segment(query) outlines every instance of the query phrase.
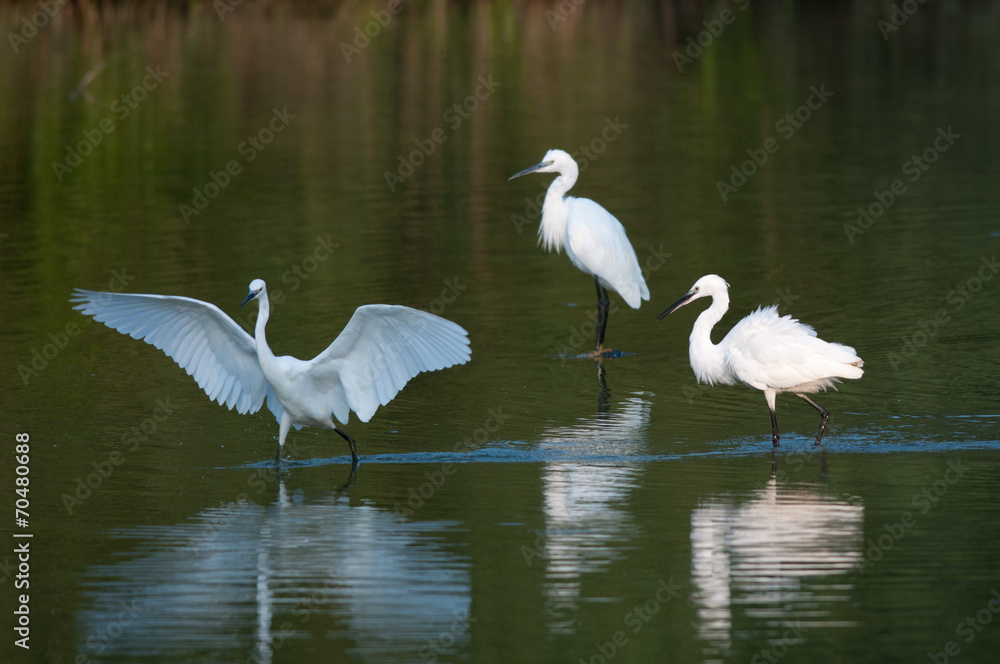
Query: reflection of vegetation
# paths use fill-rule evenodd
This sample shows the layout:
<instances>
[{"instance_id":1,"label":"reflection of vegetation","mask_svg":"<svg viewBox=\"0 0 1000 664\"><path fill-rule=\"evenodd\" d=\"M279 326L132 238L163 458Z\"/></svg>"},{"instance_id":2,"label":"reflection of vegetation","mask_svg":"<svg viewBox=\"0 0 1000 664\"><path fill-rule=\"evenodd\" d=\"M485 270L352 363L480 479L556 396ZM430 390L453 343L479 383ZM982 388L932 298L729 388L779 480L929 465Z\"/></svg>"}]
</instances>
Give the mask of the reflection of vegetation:
<instances>
[{"instance_id":1,"label":"reflection of vegetation","mask_svg":"<svg viewBox=\"0 0 1000 664\"><path fill-rule=\"evenodd\" d=\"M976 370L961 349L993 339L995 291L983 290L941 336L952 335L889 378L878 363L942 305L938 299L974 274L985 239L996 229L998 18L988 4L927 3L886 41L876 27L885 3L752 2L681 72L674 56L731 2L655 2L591 1L551 22L559 2L408 2L360 48L355 38L388 2L228 1L222 21L210 2L73 2L16 51L5 51L0 68L0 287L5 305L3 359L14 381L0 388L9 413L34 426L32 437L58 446L38 483L57 504L160 398L175 398L181 412L139 448L59 534L68 552L48 548L45 583L58 585L106 543L92 532L117 526L106 518L175 522L204 509L205 495L227 501L246 490L247 470L219 471L274 449L267 415L234 434L199 390L156 352L84 321L67 304L71 287L104 288L116 271L128 273L130 291L186 294L236 307L251 277L264 277L286 295L272 322L278 352L311 357L363 302L386 301L430 308L450 282L469 285L439 312L469 328L474 350L471 366L393 403L368 430L394 432L392 417L407 420L406 434L364 436L367 453L405 448L446 451L478 426L469 417L501 406L515 414L502 433L512 449L535 442L543 428L594 415L593 369L551 360L552 350L585 321L592 289L564 260L542 254L534 245L536 218L516 229L510 220L548 184L508 184L505 178L555 147L574 151L598 138L610 119L628 127L591 162L578 187L622 219L640 257L668 255L648 280L654 301L673 301L698 275L719 271L743 293L732 305L738 317L788 291L796 315L816 323L822 334L853 344L873 369L857 389L878 397L855 410L875 413L995 411L994 372ZM640 355L606 365L614 392L600 407L619 412L622 394L652 391L650 427L637 444L710 446L764 426L737 391L691 394L684 325L654 328L646 307L614 322L616 338L636 340ZM524 576L519 541L483 547L480 536L498 522L541 528L538 490L521 464L466 464L419 516L460 520L473 535L474 587L532 598L538 579ZM623 509L650 527L629 563L668 575L687 566L690 511L704 492L753 490L766 475L766 460L709 458L677 464L654 461ZM852 246L842 231L940 127L954 126L964 139ZM824 83L834 96L728 202L721 202L715 183L776 132L775 123ZM545 643L543 608L529 600L515 616L485 601L476 608L528 644ZM401 466L397 495L382 471L367 473L356 486L372 504L390 507L423 482L424 468ZM25 388L14 372L73 320L83 329ZM385 173L438 128L445 139L393 192ZM585 580L589 596L649 595L644 583L614 573ZM444 112L473 94L482 75L501 83L493 96L457 127ZM296 117L251 160L239 147L266 127L278 109ZM16 31L35 1L0 5L1 32ZM197 216L181 211L221 173L230 178ZM320 472L296 476L308 499L327 490ZM337 443L301 432L299 439L317 457ZM894 470L898 487L919 482L920 463ZM832 459L834 482L865 474ZM182 492L195 476L212 475L213 489ZM814 478L816 464L811 457L792 481ZM588 656L586 651L543 653L542 660ZM962 401L950 393L965 362ZM147 90L148 68L170 74ZM927 424L945 440L957 424ZM71 172L55 172L76 151ZM271 501L273 486L251 499ZM599 621L597 602L582 611ZM793 415L807 430L811 413ZM87 403L80 395L116 395Z\"/></svg>"},{"instance_id":2,"label":"reflection of vegetation","mask_svg":"<svg viewBox=\"0 0 1000 664\"><path fill-rule=\"evenodd\" d=\"M949 193L931 181L961 172L990 173L973 139L955 147L966 152L913 188L885 220L851 246L842 227L938 124L965 132L995 116L991 76L1000 58L989 36L995 17L960 6L939 26L936 6L926 6L887 42L876 34L877 7L855 3L844 13L796 2L753 3L714 33L695 62L678 71L674 55L722 14L717 3L603 3L592 0L553 25L545 16L554 3L407 3L390 21L372 3L236 2L221 20L210 3L72 3L6 60L0 72L0 106L0 155L6 196L0 202L5 260L16 250L28 266L5 273L4 290L29 288L45 306L45 321L30 315L37 304L12 302L14 322L41 333L65 326L69 287L102 284L121 266L136 274L133 289L184 292L223 303L252 276L265 276L294 297L322 299L329 289L354 305L370 296L423 306L432 301L445 279L458 276L475 286L454 305L484 326L496 325L495 311L513 311L528 296L539 313L585 289L561 262L541 280L535 271L510 271L509 256L530 256L525 264L549 267L531 244L536 220L510 224L541 189L521 189L502 180L552 147L600 146L580 186L623 220L641 258L665 244L672 255L666 268L650 276L653 293L714 269L762 285L742 309L773 301L775 287L813 293L836 311L854 298L822 276L836 265L873 280L904 269L912 255L959 251L954 234L942 240L933 223L898 228L899 220ZM777 135L776 122L801 104L813 86L834 92L830 105L777 147L753 179L723 205L715 186L746 154ZM301 280L285 279L323 237L344 247L298 291ZM428 135L439 145L391 192L385 176ZM484 78L498 82L496 92L458 125L447 121L447 110L473 96ZM544 354L583 321L577 318L541 325L529 344ZM282 132L249 153L241 148L267 130L277 112L295 116ZM32 2L0 6L0 27L16 31ZM291 307L274 321L298 332L306 307ZM343 47L374 21L365 49L346 58ZM923 48L928 34L941 40L961 35L962 50ZM794 254L825 270L783 271L784 258ZM598 139L611 120L625 127L612 145ZM304 329L288 351L309 354ZM961 193L963 205L987 195L978 189ZM494 298L489 308L472 305L485 292Z\"/></svg>"},{"instance_id":3,"label":"reflection of vegetation","mask_svg":"<svg viewBox=\"0 0 1000 664\"><path fill-rule=\"evenodd\" d=\"M841 98L841 111L865 116L887 102L919 68L959 70L970 83L992 69L997 58L983 31L970 34L968 54L924 53L922 38L934 26L936 7L926 7L888 42L869 38L880 15L874 6L853 5L836 28L812 37L802 30L829 18L808 3L769 3L736 13L687 70L678 73L674 56L722 15L717 3L616 4L591 2L553 26L546 16L556 3L405 4L348 64L341 47L385 10L376 4L281 2L232 3L223 18L207 3L70 4L8 62L0 76L4 98L24 101L4 108L0 136L9 181L30 194L30 209L20 209L47 238L94 237L141 246L136 231L162 233L167 244L190 251L222 241L218 225L201 218L192 230L177 207L238 155L237 145L264 127L272 109L286 107L303 118L299 126L224 193L226 205L214 213L244 218L261 208L246 204L247 194L264 185L286 193L282 216L299 215L317 231L346 209L365 219L373 236L385 240L365 209L391 205L406 216L396 249L429 231L455 233L450 245L483 259L485 228L425 218L429 209L458 216L462 209L505 209L486 205L487 166L513 145L533 156L547 147L583 145L599 133L606 117L622 116L637 138L614 148L617 179L641 182L663 208L697 211L714 202L711 187L744 154L733 146L755 147L774 134L774 121L799 104L810 85L828 83L834 91L868 89L872 94ZM756 224L741 224L734 246L764 236L769 253L778 249L775 197L798 186L819 162L805 142L837 147L822 163L828 171L860 151L892 153L918 129L905 127L883 145L874 145L850 123L819 119L799 146L791 145L747 197L760 206L761 217ZM449 148L420 165L417 178L396 197L383 196L385 173L434 129L443 129ZM450 132L441 111L471 94L477 76L491 74L514 94L496 96L469 125ZM690 233L730 226L730 208L711 205L717 212L671 232ZM141 89L149 66L171 73L162 86L133 102L130 92ZM3 27L15 30L32 3L2 7ZM429 181L461 182L463 186L416 194ZM89 73L93 76L84 94L69 98ZM659 230L652 225L635 233L655 240ZM334 207L313 195L320 190L339 203ZM661 187L685 179L695 186ZM960 14L953 21L989 20ZM144 223L130 225L140 210Z\"/></svg>"},{"instance_id":4,"label":"reflection of vegetation","mask_svg":"<svg viewBox=\"0 0 1000 664\"><path fill-rule=\"evenodd\" d=\"M877 279L883 270L899 271L914 253L949 251L931 223L892 233L888 219L849 249L841 230L858 207L939 124L966 131L996 114L990 80L1000 58L989 36L996 19L977 6L953 8L946 24L938 21L941 7L926 5L887 41L877 34L878 7L858 2L840 12L796 2L753 3L724 26L681 73L673 56L722 14L717 2L604 3L591 0L553 25L545 16L556 3L408 3L389 21L378 3L244 2L220 19L211 3L70 3L0 67L0 109L0 154L6 197L0 202L5 244L31 259L30 268L8 274L5 289L29 283L54 312L62 312L67 286L100 283L123 263L140 272L135 288L175 287L209 276L200 296L218 301L251 275L284 275L327 234L350 249L337 254L337 270L321 270L315 286L393 283L395 298L429 302L442 279L460 274L487 289L513 278L512 287L497 295L511 307L538 282L530 274L514 275L496 257L528 253L534 221L511 233L510 215L522 212L526 191L497 182L550 147L591 146L611 118L629 127L594 160L581 186L623 219L641 257L667 240L674 257L655 279L745 268L763 284L761 301L804 276L780 273L783 255L811 255L822 242L832 247L820 261L841 261ZM723 206L715 184L775 133L776 122L822 84L834 93L830 106L770 155L767 166ZM436 134L442 142L393 192L385 177L420 139ZM495 94L458 126L446 121L445 112L472 95L483 76L500 83ZM250 159L241 148L284 109L297 119ZM943 192L924 181L892 210L898 220ZM970 139L951 169L992 172ZM0 28L17 31L33 2L0 6ZM365 48L347 61L342 47L371 21L382 20ZM562 268L541 299L575 291L576 275ZM227 183L196 216L180 207L201 200L221 177ZM817 200L800 198L817 179L838 178ZM925 48L925 44L960 36L963 49ZM865 251L887 250L877 266L863 259ZM801 288L823 289L822 279L807 274ZM417 272L437 276L429 286L408 278ZM823 220L799 214L799 209L823 210ZM564 331L537 344L550 349ZM963 202L986 194L972 190Z\"/></svg>"}]
</instances>

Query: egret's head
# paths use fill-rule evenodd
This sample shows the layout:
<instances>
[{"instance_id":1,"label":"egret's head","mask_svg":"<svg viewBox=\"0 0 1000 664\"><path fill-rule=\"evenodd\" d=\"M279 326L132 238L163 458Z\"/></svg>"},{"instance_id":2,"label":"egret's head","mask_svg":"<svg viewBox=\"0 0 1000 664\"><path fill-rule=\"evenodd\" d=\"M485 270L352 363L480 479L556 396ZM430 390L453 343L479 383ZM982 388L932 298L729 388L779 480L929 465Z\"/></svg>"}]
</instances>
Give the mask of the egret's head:
<instances>
[{"instance_id":1,"label":"egret's head","mask_svg":"<svg viewBox=\"0 0 1000 664\"><path fill-rule=\"evenodd\" d=\"M660 320L683 306L700 298L714 296L718 294L728 294L729 285L724 279L719 276L714 274L704 276L697 280L690 290L681 298L661 313L656 320Z\"/></svg>"},{"instance_id":2,"label":"egret's head","mask_svg":"<svg viewBox=\"0 0 1000 664\"><path fill-rule=\"evenodd\" d=\"M550 173L554 172L563 173L568 173L572 171L578 172L578 167L574 159L569 154L562 150L556 149L548 151L541 162L510 177L509 180L531 173Z\"/></svg>"},{"instance_id":3,"label":"egret's head","mask_svg":"<svg viewBox=\"0 0 1000 664\"><path fill-rule=\"evenodd\" d=\"M266 283L261 279L255 279L250 283L248 294L241 304L241 307L248 303L249 301L257 299L263 294L266 294Z\"/></svg>"}]
</instances>

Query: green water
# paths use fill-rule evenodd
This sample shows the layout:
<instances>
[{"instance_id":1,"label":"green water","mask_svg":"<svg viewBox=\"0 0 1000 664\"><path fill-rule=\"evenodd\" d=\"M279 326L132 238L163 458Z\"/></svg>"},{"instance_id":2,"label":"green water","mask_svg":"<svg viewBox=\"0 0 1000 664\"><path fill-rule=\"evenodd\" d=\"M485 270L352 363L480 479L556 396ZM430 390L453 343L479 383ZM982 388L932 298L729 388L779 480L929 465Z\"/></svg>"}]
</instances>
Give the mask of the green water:
<instances>
[{"instance_id":1,"label":"green water","mask_svg":"<svg viewBox=\"0 0 1000 664\"><path fill-rule=\"evenodd\" d=\"M66 7L22 43L7 37L0 61L0 236L3 436L13 451L17 432L30 435L30 524L30 567L30 651L15 647L17 538L0 555L5 621L4 661L71 662L533 662L994 661L999 647L1000 408L997 397L1000 213L1000 64L998 12L987 3L925 3L894 32L875 5L584 3L409 3L390 15L386 3L241 3L219 17L210 3ZM274 305L267 335L275 352L309 358L324 349L362 303L399 303L440 313L470 331L472 362L415 379L367 424L348 423L364 460L352 478L346 444L329 430L292 432L286 471L272 471L278 425L268 412L242 416L217 406L163 354L72 312L72 288L186 295L213 302L248 327L255 307L237 307L256 276L268 280ZM730 282L732 305L714 338L762 303L814 325L823 338L855 346L866 375L816 399L832 412L823 455L814 449L816 413L791 396L778 399L783 454L773 460L764 396L747 388L698 386L688 364L687 337L701 303L655 323L655 316L708 272ZM593 346L594 287L563 255L546 254L536 245L537 201L552 176L506 179L557 147L576 153L582 172L573 194L596 199L622 221L645 269L652 300L635 312L614 295L607 344L627 354L602 363L572 357ZM36 4L0 5L1 32L21 36ZM0 460L5 504L15 509L16 458Z\"/></svg>"}]
</instances>

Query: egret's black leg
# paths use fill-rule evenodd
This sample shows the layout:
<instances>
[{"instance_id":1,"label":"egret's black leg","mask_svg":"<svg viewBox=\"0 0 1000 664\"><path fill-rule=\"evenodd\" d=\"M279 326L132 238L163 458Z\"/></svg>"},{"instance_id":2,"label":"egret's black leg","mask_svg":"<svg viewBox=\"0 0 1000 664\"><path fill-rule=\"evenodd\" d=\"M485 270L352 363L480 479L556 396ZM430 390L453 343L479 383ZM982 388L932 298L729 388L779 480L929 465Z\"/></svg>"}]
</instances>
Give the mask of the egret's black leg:
<instances>
[{"instance_id":1,"label":"egret's black leg","mask_svg":"<svg viewBox=\"0 0 1000 664\"><path fill-rule=\"evenodd\" d=\"M599 329L598 344L598 353L603 352L604 341L609 318L610 308L610 298L606 288L602 287L600 289L602 297L601 300L601 307L603 311L603 326Z\"/></svg>"},{"instance_id":2,"label":"egret's black leg","mask_svg":"<svg viewBox=\"0 0 1000 664\"><path fill-rule=\"evenodd\" d=\"M280 456L282 448L279 444L279 446L274 460L274 462L276 466L280 466L280 460L281 462Z\"/></svg>"},{"instance_id":3,"label":"egret's black leg","mask_svg":"<svg viewBox=\"0 0 1000 664\"><path fill-rule=\"evenodd\" d=\"M352 463L355 464L359 463L359 457L357 453L356 447L356 442L353 438L336 427L334 427L334 431L338 434L348 442L350 446L352 457Z\"/></svg>"},{"instance_id":4,"label":"egret's black leg","mask_svg":"<svg viewBox=\"0 0 1000 664\"><path fill-rule=\"evenodd\" d=\"M773 447L778 447L780 438L777 425L776 414L774 410L770 410L770 414L772 426Z\"/></svg>"},{"instance_id":5,"label":"egret's black leg","mask_svg":"<svg viewBox=\"0 0 1000 664\"><path fill-rule=\"evenodd\" d=\"M802 398L820 413L821 417L821 422L816 439L816 445L821 445L821 439L828 421L830 414L827 410L810 399L810 398L803 394L798 394L798 396Z\"/></svg>"},{"instance_id":6,"label":"egret's black leg","mask_svg":"<svg viewBox=\"0 0 1000 664\"><path fill-rule=\"evenodd\" d=\"M597 277L594 278L597 298L597 333L596 340L595 355L600 355L602 348L604 333L604 329L606 325L606 313L603 306L602 291L602 287Z\"/></svg>"}]
</instances>

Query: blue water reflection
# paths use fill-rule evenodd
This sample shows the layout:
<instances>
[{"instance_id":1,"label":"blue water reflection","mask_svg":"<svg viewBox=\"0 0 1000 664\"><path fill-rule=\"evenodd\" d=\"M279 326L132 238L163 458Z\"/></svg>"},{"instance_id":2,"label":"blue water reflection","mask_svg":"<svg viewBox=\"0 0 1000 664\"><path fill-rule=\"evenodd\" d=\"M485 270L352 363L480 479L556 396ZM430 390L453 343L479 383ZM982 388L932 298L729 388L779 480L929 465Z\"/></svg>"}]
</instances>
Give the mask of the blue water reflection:
<instances>
[{"instance_id":1,"label":"blue water reflection","mask_svg":"<svg viewBox=\"0 0 1000 664\"><path fill-rule=\"evenodd\" d=\"M194 660L271 662L273 655L289 640L314 638L316 633L347 642L347 650L362 654L369 661L417 660L423 647L446 653L466 644L470 601L469 561L447 550L442 541L457 525L452 522L407 522L390 511L351 503L346 496L332 496L310 503L289 492L282 481L277 500L267 507L239 501L204 510L192 521L169 527L140 527L112 534L137 545L119 561L95 566L88 571L84 585L86 609L79 614L79 633L85 637L77 652L106 659L142 661ZM132 607L132 615L119 619L122 607Z\"/></svg>"}]
</instances>

